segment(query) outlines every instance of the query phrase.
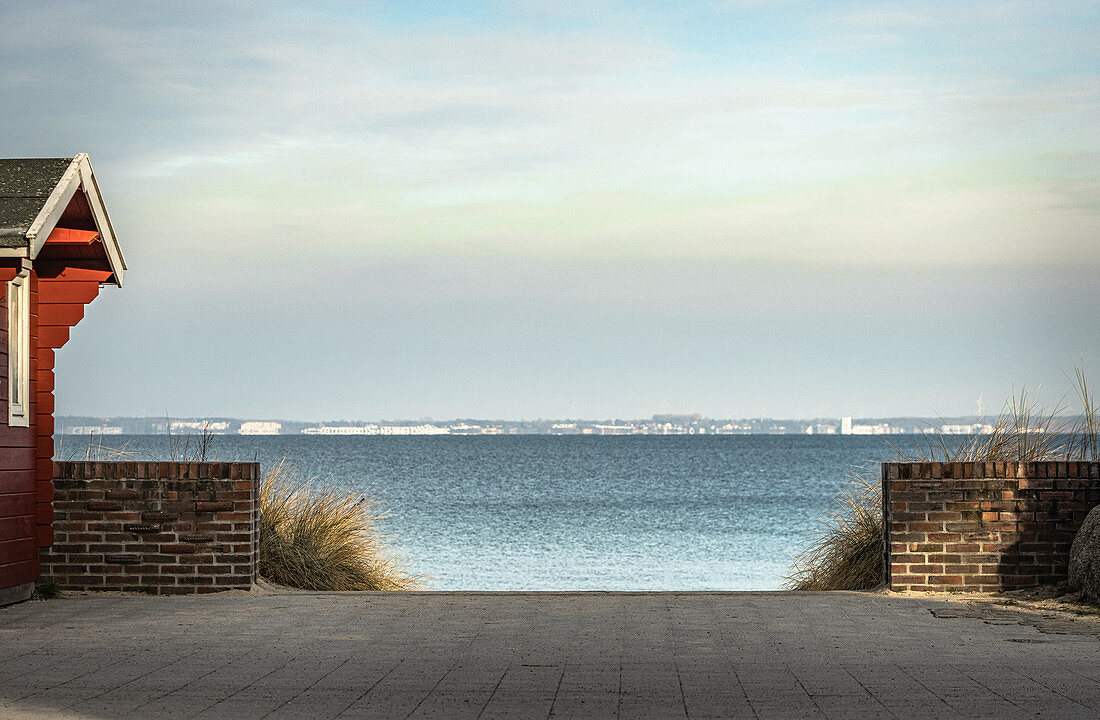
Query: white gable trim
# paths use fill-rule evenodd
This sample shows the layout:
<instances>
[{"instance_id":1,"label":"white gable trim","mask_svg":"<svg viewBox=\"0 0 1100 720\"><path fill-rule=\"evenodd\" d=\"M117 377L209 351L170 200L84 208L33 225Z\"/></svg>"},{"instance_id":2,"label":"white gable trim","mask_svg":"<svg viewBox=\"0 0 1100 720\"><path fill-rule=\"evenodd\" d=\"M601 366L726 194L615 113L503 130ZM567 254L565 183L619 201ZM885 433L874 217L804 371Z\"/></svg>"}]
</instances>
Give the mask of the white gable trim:
<instances>
[{"instance_id":1,"label":"white gable trim","mask_svg":"<svg viewBox=\"0 0 1100 720\"><path fill-rule=\"evenodd\" d=\"M81 161L80 169L81 183L85 193L111 267L118 286L122 285L124 272L127 267L99 190L98 183L94 174L87 154L82 153L75 158Z\"/></svg>"},{"instance_id":2,"label":"white gable trim","mask_svg":"<svg viewBox=\"0 0 1100 720\"><path fill-rule=\"evenodd\" d=\"M87 153L81 153L75 156L30 227L26 235L31 259L35 258L58 223L72 198L79 189L84 191L96 226L117 284L121 287L126 264L104 204Z\"/></svg>"}]
</instances>

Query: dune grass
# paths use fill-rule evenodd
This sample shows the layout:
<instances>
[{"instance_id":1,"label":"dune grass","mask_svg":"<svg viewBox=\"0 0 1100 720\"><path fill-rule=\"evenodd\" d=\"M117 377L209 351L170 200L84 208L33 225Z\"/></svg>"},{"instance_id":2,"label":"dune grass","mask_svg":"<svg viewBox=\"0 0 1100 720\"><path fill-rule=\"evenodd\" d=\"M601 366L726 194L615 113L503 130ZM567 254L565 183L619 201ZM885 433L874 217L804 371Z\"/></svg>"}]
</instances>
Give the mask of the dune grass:
<instances>
[{"instance_id":1,"label":"dune grass","mask_svg":"<svg viewBox=\"0 0 1100 720\"><path fill-rule=\"evenodd\" d=\"M837 508L829 513L819 536L797 556L791 574L787 578L787 587L796 590L853 590L874 588L884 583L883 536L880 487L867 470L854 471L850 487L842 491L837 501Z\"/></svg>"},{"instance_id":2,"label":"dune grass","mask_svg":"<svg viewBox=\"0 0 1100 720\"><path fill-rule=\"evenodd\" d=\"M259 492L260 575L274 582L296 588L324 591L373 590L411 590L419 588L419 578L410 574L394 556L379 528L379 523L385 516L376 499L345 489L309 480L292 464L283 460L265 472Z\"/></svg>"},{"instance_id":3,"label":"dune grass","mask_svg":"<svg viewBox=\"0 0 1100 720\"><path fill-rule=\"evenodd\" d=\"M1024 388L1011 396L994 422L990 433L947 437L937 433L930 436L926 447L922 452L908 453L895 448L898 462L966 462L1033 461L1074 458L1080 448L1080 428L1061 416L1066 406L1060 401L1052 411L1037 405Z\"/></svg>"},{"instance_id":4,"label":"dune grass","mask_svg":"<svg viewBox=\"0 0 1100 720\"><path fill-rule=\"evenodd\" d=\"M960 437L933 436L923 451L915 453L895 449L899 462L924 462L939 461L962 462L1061 460L1080 461L1097 460L1098 440L1097 407L1083 370L1075 365L1074 389L1083 406L1083 412L1069 423L1060 415L1065 408L1061 402L1049 412L1030 399L1025 389L1013 394L994 423L992 433ZM840 494L835 509L828 514L818 535L795 559L785 585L792 590L862 590L876 588L884 582L884 562L881 483L875 468L854 470L852 485Z\"/></svg>"}]
</instances>

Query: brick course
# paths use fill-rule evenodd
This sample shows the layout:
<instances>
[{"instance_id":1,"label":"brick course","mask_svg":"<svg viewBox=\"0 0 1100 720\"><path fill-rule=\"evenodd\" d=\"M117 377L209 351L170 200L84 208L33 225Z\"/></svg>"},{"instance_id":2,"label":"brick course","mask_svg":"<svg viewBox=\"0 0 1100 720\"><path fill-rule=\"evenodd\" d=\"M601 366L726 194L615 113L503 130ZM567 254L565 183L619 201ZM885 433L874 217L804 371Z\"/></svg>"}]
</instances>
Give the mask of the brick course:
<instances>
[{"instance_id":1,"label":"brick course","mask_svg":"<svg viewBox=\"0 0 1100 720\"><path fill-rule=\"evenodd\" d=\"M260 475L259 463L107 462L55 462L53 477L54 545L41 549L41 579L56 581L61 588L140 591L155 594L190 594L249 588L254 583L258 566L257 487Z\"/></svg>"},{"instance_id":2,"label":"brick course","mask_svg":"<svg viewBox=\"0 0 1100 720\"><path fill-rule=\"evenodd\" d=\"M1067 579L1070 546L1088 511L1100 504L1100 462L935 462L931 463L883 463L882 472L885 570L890 590L958 590L986 592L1059 582Z\"/></svg>"}]
</instances>

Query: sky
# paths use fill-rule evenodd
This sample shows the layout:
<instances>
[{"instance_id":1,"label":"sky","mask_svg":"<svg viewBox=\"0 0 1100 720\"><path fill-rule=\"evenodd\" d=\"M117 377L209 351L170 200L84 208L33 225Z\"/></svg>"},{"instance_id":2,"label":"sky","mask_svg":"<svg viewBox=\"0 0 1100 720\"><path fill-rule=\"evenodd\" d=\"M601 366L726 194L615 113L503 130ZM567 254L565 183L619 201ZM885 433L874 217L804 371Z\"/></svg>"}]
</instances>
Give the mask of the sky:
<instances>
[{"instance_id":1,"label":"sky","mask_svg":"<svg viewBox=\"0 0 1100 720\"><path fill-rule=\"evenodd\" d=\"M57 414L219 416L259 419L641 418L656 413L697 412L713 417L814 417L972 414L980 400L993 411L1024 385L1050 405L1069 391L1074 362L1100 377L1100 3L1090 0L811 2L794 0L413 2L41 2L0 5L0 157L56 157L88 152L129 266L123 289L105 287L57 355Z\"/></svg>"}]
</instances>

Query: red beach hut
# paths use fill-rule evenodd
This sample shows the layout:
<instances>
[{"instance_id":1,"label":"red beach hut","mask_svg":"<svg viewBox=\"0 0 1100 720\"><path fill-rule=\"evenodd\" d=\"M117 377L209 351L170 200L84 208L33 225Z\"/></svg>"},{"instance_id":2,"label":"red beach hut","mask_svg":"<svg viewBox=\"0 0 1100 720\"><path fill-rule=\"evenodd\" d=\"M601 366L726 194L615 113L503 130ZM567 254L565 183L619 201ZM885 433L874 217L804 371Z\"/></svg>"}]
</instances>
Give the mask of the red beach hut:
<instances>
[{"instance_id":1,"label":"red beach hut","mask_svg":"<svg viewBox=\"0 0 1100 720\"><path fill-rule=\"evenodd\" d=\"M77 324L103 284L121 285L126 266L86 153L69 158L29 159L0 159L0 275L4 290L0 297L0 392L5 409L0 409L0 605L28 598L39 575L39 548L52 545L54 352L68 340L70 328Z\"/></svg>"}]
</instances>

